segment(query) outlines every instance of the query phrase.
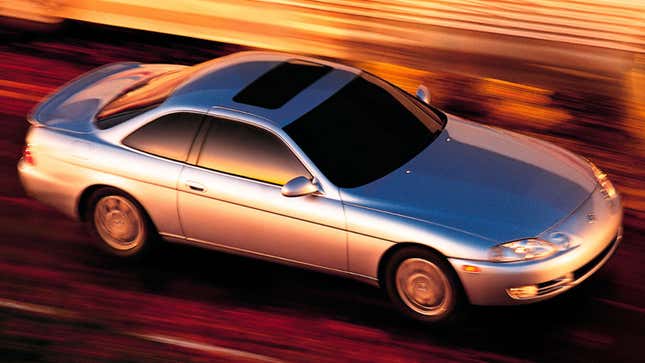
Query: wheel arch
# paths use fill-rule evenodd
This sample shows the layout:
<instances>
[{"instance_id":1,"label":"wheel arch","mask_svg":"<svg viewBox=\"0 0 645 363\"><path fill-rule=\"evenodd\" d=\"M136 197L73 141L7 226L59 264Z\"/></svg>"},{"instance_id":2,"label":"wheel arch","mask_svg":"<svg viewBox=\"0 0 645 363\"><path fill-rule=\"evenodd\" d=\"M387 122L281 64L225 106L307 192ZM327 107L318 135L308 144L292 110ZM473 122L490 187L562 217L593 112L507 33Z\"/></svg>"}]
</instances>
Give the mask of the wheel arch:
<instances>
[{"instance_id":1,"label":"wheel arch","mask_svg":"<svg viewBox=\"0 0 645 363\"><path fill-rule=\"evenodd\" d=\"M422 243L414 242L400 242L394 244L385 251L381 257L378 264L377 275L379 285L384 287L385 270L389 260L396 252L409 248L417 248L424 249L436 255L441 258L446 262L446 266L452 270L460 286L457 286L468 300L468 297L463 287L463 284L459 275L445 255L438 250Z\"/></svg>"},{"instance_id":2,"label":"wheel arch","mask_svg":"<svg viewBox=\"0 0 645 363\"><path fill-rule=\"evenodd\" d=\"M95 184L87 187L82 191L78 199L76 210L78 217L82 222L86 222L86 215L89 207L89 203L93 194L102 189L111 189L116 190L122 193L135 202L138 207L142 210L145 216L156 230L156 226L150 215L146 209L139 200L129 193L121 188L110 185L104 184Z\"/></svg>"},{"instance_id":3,"label":"wheel arch","mask_svg":"<svg viewBox=\"0 0 645 363\"><path fill-rule=\"evenodd\" d=\"M115 188L109 185L101 184L95 184L87 187L83 190L77 200L76 211L79 220L85 223L86 219L86 213L89 207L89 201L92 195L97 191L104 188Z\"/></svg>"},{"instance_id":4,"label":"wheel arch","mask_svg":"<svg viewBox=\"0 0 645 363\"><path fill-rule=\"evenodd\" d=\"M398 242L389 247L381 256L378 263L377 272L377 279L382 286L384 280L385 268L390 258L396 253L401 250L409 248L418 248L425 249L445 259L446 259L445 255L433 248L427 245L415 242Z\"/></svg>"}]
</instances>

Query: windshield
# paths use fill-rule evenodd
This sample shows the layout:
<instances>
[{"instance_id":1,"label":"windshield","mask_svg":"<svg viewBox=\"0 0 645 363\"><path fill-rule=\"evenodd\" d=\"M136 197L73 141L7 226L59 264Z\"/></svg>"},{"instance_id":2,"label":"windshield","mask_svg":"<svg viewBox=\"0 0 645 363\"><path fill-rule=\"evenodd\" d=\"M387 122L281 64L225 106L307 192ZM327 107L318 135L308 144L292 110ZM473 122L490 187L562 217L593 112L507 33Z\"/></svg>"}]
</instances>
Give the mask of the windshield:
<instances>
[{"instance_id":1,"label":"windshield","mask_svg":"<svg viewBox=\"0 0 645 363\"><path fill-rule=\"evenodd\" d=\"M325 101L290 124L284 127L285 132L294 140L331 182L342 188L352 188L367 184L384 176L399 168L417 155L432 142L445 126L445 116L439 111L429 107L403 91L368 73L364 73L354 79Z\"/></svg>"}]
</instances>

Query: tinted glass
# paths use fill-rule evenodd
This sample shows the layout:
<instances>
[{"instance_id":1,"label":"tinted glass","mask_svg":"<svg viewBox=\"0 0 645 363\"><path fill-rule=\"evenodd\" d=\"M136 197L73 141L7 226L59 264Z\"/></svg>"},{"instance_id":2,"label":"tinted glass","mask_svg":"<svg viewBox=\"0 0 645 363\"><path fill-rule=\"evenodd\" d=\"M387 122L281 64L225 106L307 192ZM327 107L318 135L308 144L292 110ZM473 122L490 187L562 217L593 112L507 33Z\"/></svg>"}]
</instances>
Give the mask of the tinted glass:
<instances>
[{"instance_id":1,"label":"tinted glass","mask_svg":"<svg viewBox=\"0 0 645 363\"><path fill-rule=\"evenodd\" d=\"M154 121L145 125L128 136L123 141L124 144L133 148L139 150L152 154L179 161L186 161L191 146L204 116L199 114L187 113L176 113L165 115Z\"/></svg>"},{"instance_id":2,"label":"tinted glass","mask_svg":"<svg viewBox=\"0 0 645 363\"><path fill-rule=\"evenodd\" d=\"M298 176L312 177L286 145L277 137L262 129L242 123L227 120L211 119L212 123L198 161L198 165L211 169L226 173L279 185L283 185L290 180Z\"/></svg>"},{"instance_id":3,"label":"tinted glass","mask_svg":"<svg viewBox=\"0 0 645 363\"><path fill-rule=\"evenodd\" d=\"M154 75L137 83L124 91L104 106L96 116L96 120L97 125L100 129L104 129L113 126L115 118L122 121L123 116L137 111L150 109L166 100L172 92L194 72L194 67L188 67L175 70L167 71L163 73Z\"/></svg>"},{"instance_id":4,"label":"tinted glass","mask_svg":"<svg viewBox=\"0 0 645 363\"><path fill-rule=\"evenodd\" d=\"M233 99L235 102L242 103L269 109L276 109L282 106L303 90L329 72L332 68L328 66L296 60L282 63L267 72L251 83L236 95Z\"/></svg>"},{"instance_id":5,"label":"tinted glass","mask_svg":"<svg viewBox=\"0 0 645 363\"><path fill-rule=\"evenodd\" d=\"M439 117L427 109L422 108L404 92L369 74L363 74L353 80L328 99L301 117L283 128L324 174L339 187L350 188L360 186L380 178L397 169L410 160L429 145L443 128L444 124Z\"/></svg>"},{"instance_id":6,"label":"tinted glass","mask_svg":"<svg viewBox=\"0 0 645 363\"><path fill-rule=\"evenodd\" d=\"M107 129L122 123L144 113L149 110L156 108L159 104L154 104L148 106L129 110L118 113L102 119L101 120L97 120L96 124L97 128L102 129Z\"/></svg>"}]
</instances>

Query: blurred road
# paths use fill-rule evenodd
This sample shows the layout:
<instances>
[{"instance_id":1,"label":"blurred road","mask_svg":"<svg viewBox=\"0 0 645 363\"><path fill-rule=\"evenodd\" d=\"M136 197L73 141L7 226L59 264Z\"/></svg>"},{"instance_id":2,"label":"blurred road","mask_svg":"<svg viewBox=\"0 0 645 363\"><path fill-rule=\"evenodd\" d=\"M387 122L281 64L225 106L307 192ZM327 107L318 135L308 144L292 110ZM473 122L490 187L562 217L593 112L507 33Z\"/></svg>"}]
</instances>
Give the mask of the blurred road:
<instances>
[{"instance_id":1,"label":"blurred road","mask_svg":"<svg viewBox=\"0 0 645 363\"><path fill-rule=\"evenodd\" d=\"M572 291L549 302L513 308L473 308L468 321L450 330L437 330L404 320L390 308L380 290L339 278L184 246L167 245L156 259L134 264L103 256L90 248L81 227L58 213L26 197L20 187L15 168L28 126L24 115L47 93L79 74L104 63L125 60L191 64L242 49L240 47L171 36L71 23L50 34L31 34L0 30L0 291L0 360L7 362L38 361L72 362L76 361L163 362L192 361L277 362L482 361L505 362L534 361L643 361L645 353L645 280L642 266L645 250L645 59L628 54L620 56L634 61L631 67L615 73L595 73L524 63L500 57L439 52L420 55L415 62L387 63L387 52L357 64L383 76L411 91L422 81L432 90L434 103L449 112L552 141L591 158L608 173L626 199L625 240L612 260L594 277Z\"/></svg>"}]
</instances>

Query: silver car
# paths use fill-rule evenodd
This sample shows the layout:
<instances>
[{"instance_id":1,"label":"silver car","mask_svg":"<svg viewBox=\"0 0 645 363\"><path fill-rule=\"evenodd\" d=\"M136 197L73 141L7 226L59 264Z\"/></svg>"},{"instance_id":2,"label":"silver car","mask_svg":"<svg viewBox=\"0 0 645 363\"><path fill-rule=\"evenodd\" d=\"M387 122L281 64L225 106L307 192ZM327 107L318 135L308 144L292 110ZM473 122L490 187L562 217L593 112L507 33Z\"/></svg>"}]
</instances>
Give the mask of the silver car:
<instances>
[{"instance_id":1,"label":"silver car","mask_svg":"<svg viewBox=\"0 0 645 363\"><path fill-rule=\"evenodd\" d=\"M564 292L590 276L610 258L621 239L622 209L620 198L606 175L589 161L552 144L510 132L480 125L446 114L427 103L427 90L421 86L416 98L365 71L339 64L300 56L265 52L242 52L190 67L164 64L116 63L99 68L69 83L37 107L29 117L31 124L18 172L28 194L86 223L97 242L113 255L139 256L163 240L191 244L351 277L383 287L396 307L412 318L434 323L452 320L463 305L510 305L543 300Z\"/></svg>"}]
</instances>

